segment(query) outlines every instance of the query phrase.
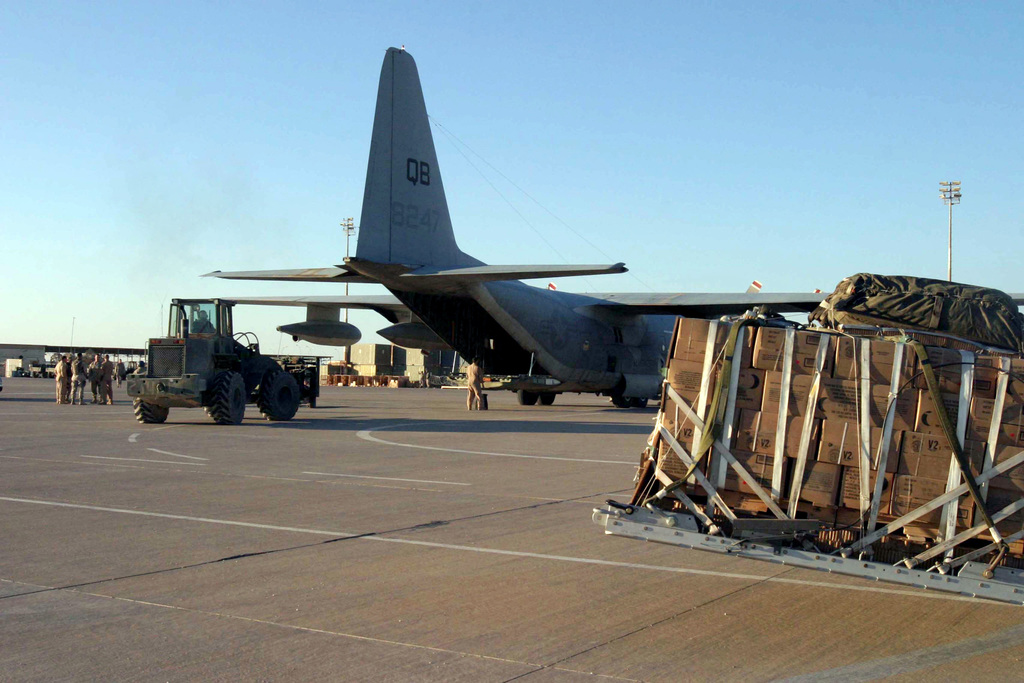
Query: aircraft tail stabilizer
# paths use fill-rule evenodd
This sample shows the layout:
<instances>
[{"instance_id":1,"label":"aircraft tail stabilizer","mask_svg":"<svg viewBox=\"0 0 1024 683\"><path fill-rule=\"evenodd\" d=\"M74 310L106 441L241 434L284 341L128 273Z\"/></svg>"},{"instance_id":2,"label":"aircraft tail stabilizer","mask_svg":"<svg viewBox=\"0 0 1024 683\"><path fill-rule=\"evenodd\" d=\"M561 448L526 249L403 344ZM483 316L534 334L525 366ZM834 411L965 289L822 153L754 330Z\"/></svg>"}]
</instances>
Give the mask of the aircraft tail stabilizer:
<instances>
[{"instance_id":1,"label":"aircraft tail stabilizer","mask_svg":"<svg viewBox=\"0 0 1024 683\"><path fill-rule=\"evenodd\" d=\"M468 266L482 264L457 248L417 69L413 58L402 49L388 48L380 77L356 255L358 259L377 263L413 266Z\"/></svg>"}]
</instances>

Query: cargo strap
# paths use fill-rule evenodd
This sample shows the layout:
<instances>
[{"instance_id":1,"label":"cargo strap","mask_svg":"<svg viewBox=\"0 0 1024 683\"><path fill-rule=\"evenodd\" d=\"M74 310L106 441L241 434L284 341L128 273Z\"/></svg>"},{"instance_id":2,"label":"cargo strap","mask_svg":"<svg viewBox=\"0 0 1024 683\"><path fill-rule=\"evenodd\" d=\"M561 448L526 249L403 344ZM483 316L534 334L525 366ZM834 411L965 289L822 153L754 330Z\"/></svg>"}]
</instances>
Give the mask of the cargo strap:
<instances>
[{"instance_id":1,"label":"cargo strap","mask_svg":"<svg viewBox=\"0 0 1024 683\"><path fill-rule=\"evenodd\" d=\"M693 456L694 461L689 467L686 475L681 478L684 482L689 479L705 458L713 451L712 444L719 438L723 426L730 379L732 375L732 367L739 333L742 328L757 323L754 319L745 318L733 323L726 341L722 366L719 370L718 377L708 413L707 425L701 435L701 439L694 449Z\"/></svg>"},{"instance_id":2,"label":"cargo strap","mask_svg":"<svg viewBox=\"0 0 1024 683\"><path fill-rule=\"evenodd\" d=\"M743 327L756 324L756 319L744 318L732 324L725 345L722 365L719 370L706 422L702 427L701 439L693 451L692 460L683 476L667 486L663 494L669 493L685 485L699 468L703 462L714 450L712 446L721 434L728 395L728 386L732 373L732 367L739 334ZM650 502L651 496L640 504L644 505Z\"/></svg>"},{"instance_id":3,"label":"cargo strap","mask_svg":"<svg viewBox=\"0 0 1024 683\"><path fill-rule=\"evenodd\" d=\"M952 449L955 458L960 468L967 490L999 550L998 554L993 563L994 566L1008 550L1008 546L999 533L987 510L977 482L971 470L970 463L963 451L962 446L953 427L941 398L941 394L936 376L924 345L917 341L908 341L910 347L914 349L920 361L925 379L944 433Z\"/></svg>"}]
</instances>

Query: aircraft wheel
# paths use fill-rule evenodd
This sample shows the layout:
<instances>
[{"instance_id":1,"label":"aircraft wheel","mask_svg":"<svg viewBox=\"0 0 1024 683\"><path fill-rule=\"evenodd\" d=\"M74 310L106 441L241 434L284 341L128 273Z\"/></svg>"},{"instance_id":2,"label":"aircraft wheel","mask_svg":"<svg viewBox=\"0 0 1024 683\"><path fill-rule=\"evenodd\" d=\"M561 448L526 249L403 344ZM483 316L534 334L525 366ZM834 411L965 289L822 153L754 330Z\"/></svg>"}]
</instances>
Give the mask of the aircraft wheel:
<instances>
[{"instance_id":1,"label":"aircraft wheel","mask_svg":"<svg viewBox=\"0 0 1024 683\"><path fill-rule=\"evenodd\" d=\"M631 399L626 398L620 395L612 395L610 398L612 403L615 407L622 408L627 408L631 407Z\"/></svg>"},{"instance_id":2,"label":"aircraft wheel","mask_svg":"<svg viewBox=\"0 0 1024 683\"><path fill-rule=\"evenodd\" d=\"M629 399L630 407L643 409L647 407L648 403L648 398L643 398L633 397Z\"/></svg>"},{"instance_id":3,"label":"aircraft wheel","mask_svg":"<svg viewBox=\"0 0 1024 683\"><path fill-rule=\"evenodd\" d=\"M210 404L206 408L208 415L218 424L224 425L241 423L244 416L246 397L244 381L239 373L231 371L224 371L217 374L212 381L210 390L211 396Z\"/></svg>"},{"instance_id":4,"label":"aircraft wheel","mask_svg":"<svg viewBox=\"0 0 1024 683\"><path fill-rule=\"evenodd\" d=\"M133 402L133 408L136 419L141 423L147 424L162 423L166 421L169 413L169 408L146 402L136 397Z\"/></svg>"},{"instance_id":5,"label":"aircraft wheel","mask_svg":"<svg viewBox=\"0 0 1024 683\"><path fill-rule=\"evenodd\" d=\"M519 390L517 394L518 405L530 406L535 405L538 399L538 393L524 390Z\"/></svg>"},{"instance_id":6,"label":"aircraft wheel","mask_svg":"<svg viewBox=\"0 0 1024 683\"><path fill-rule=\"evenodd\" d=\"M556 395L558 394L552 393L540 393L539 396L539 401L541 405L548 406L552 405L555 401Z\"/></svg>"},{"instance_id":7,"label":"aircraft wheel","mask_svg":"<svg viewBox=\"0 0 1024 683\"><path fill-rule=\"evenodd\" d=\"M299 389L295 378L287 372L279 372L269 375L261 384L257 404L261 413L269 421L286 421L292 419L297 411L300 399Z\"/></svg>"}]
</instances>

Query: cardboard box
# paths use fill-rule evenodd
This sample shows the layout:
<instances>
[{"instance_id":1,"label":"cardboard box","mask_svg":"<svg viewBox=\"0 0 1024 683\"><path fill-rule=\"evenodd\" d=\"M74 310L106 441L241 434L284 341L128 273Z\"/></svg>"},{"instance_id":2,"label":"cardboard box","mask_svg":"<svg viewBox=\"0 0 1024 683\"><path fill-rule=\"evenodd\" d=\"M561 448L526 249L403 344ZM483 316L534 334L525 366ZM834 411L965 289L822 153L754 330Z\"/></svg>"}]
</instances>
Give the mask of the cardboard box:
<instances>
[{"instance_id":1,"label":"cardboard box","mask_svg":"<svg viewBox=\"0 0 1024 683\"><path fill-rule=\"evenodd\" d=\"M672 359L669 363L666 374L667 381L678 394L693 406L700 392L702 381L703 364L695 362ZM709 400L714 387L710 386L708 392Z\"/></svg>"},{"instance_id":2,"label":"cardboard box","mask_svg":"<svg viewBox=\"0 0 1024 683\"><path fill-rule=\"evenodd\" d=\"M831 350L836 335L797 329L794 337L793 360L792 372L796 374L809 374L814 372L817 352L821 343L827 344L831 347L826 356L822 374L828 376L832 375L832 366L834 362L834 354ZM761 327L758 332L753 349L753 367L764 370L781 372L783 368L786 332L784 328Z\"/></svg>"},{"instance_id":3,"label":"cardboard box","mask_svg":"<svg viewBox=\"0 0 1024 683\"><path fill-rule=\"evenodd\" d=\"M937 434L914 432L906 432L903 437L901 447L901 454L897 474L920 478L946 481L952 460L952 451L946 437L942 434Z\"/></svg>"},{"instance_id":4,"label":"cardboard box","mask_svg":"<svg viewBox=\"0 0 1024 683\"><path fill-rule=\"evenodd\" d=\"M917 411L919 400L918 392L909 388L902 391L897 395L894 406L890 409L889 385L874 385L871 390L871 402L869 410L872 427L884 427L884 420L890 411L892 415L892 422L893 432L902 431L913 431L916 425Z\"/></svg>"},{"instance_id":5,"label":"cardboard box","mask_svg":"<svg viewBox=\"0 0 1024 683\"><path fill-rule=\"evenodd\" d=\"M1004 445L996 444L994 451L994 464L997 465L1024 451L1024 447L1017 445ZM992 486L1008 487L1010 485L1003 483L1007 480L1011 480L1024 483L1024 464L1016 466L1005 473L996 477L991 482Z\"/></svg>"},{"instance_id":6,"label":"cardboard box","mask_svg":"<svg viewBox=\"0 0 1024 683\"><path fill-rule=\"evenodd\" d=\"M815 461L808 461L805 467L802 485L798 500L820 507L835 507L842 473L839 465Z\"/></svg>"},{"instance_id":7,"label":"cardboard box","mask_svg":"<svg viewBox=\"0 0 1024 683\"><path fill-rule=\"evenodd\" d=\"M675 411L671 401L667 401L663 413L662 421L666 430L675 437L682 447L692 454L694 442L694 433L695 428L692 422L686 419L682 412L679 413L680 417L679 424L676 424L675 415Z\"/></svg>"},{"instance_id":8,"label":"cardboard box","mask_svg":"<svg viewBox=\"0 0 1024 683\"><path fill-rule=\"evenodd\" d=\"M897 474L894 480L891 513L896 516L901 516L908 513L946 492L946 478L938 479L931 479ZM973 515L973 504L968 494L960 498L959 508L957 513L958 525L969 526ZM942 507L939 508L915 520L914 524L937 524L940 520Z\"/></svg>"},{"instance_id":9,"label":"cardboard box","mask_svg":"<svg viewBox=\"0 0 1024 683\"><path fill-rule=\"evenodd\" d=\"M1024 481L1018 480L1009 480L999 477L991 481L986 500L986 510L992 515L1009 505L1018 502L1024 495ZM1024 510L1019 510L1005 519L995 523L1003 533L1019 531L1024 520Z\"/></svg>"},{"instance_id":10,"label":"cardboard box","mask_svg":"<svg viewBox=\"0 0 1024 683\"><path fill-rule=\"evenodd\" d=\"M870 345L869 358L869 374L872 384L890 386L897 345L893 342L873 339L869 341ZM838 341L833 376L838 379L858 379L860 374L859 351L859 339L841 336ZM900 384L913 378L916 367L916 355L910 348L905 348L900 369Z\"/></svg>"},{"instance_id":11,"label":"cardboard box","mask_svg":"<svg viewBox=\"0 0 1024 683\"><path fill-rule=\"evenodd\" d=\"M738 463L746 469L763 489L770 491L774 469L774 457L764 454L752 453L735 450L732 452ZM753 490L747 483L740 479L735 470L730 465L727 469L725 489L747 493L754 494Z\"/></svg>"},{"instance_id":12,"label":"cardboard box","mask_svg":"<svg viewBox=\"0 0 1024 683\"><path fill-rule=\"evenodd\" d=\"M967 430L968 438L987 442L994 412L995 400L975 397L971 402ZM1022 444L1021 435L1024 424L1024 406L1004 400L1004 407L996 440L998 444L1013 445Z\"/></svg>"},{"instance_id":13,"label":"cardboard box","mask_svg":"<svg viewBox=\"0 0 1024 683\"><path fill-rule=\"evenodd\" d=\"M856 381L822 377L815 412L815 419L857 421L861 410L858 402L859 385ZM916 391L906 390L898 395L893 408L893 428L897 431L913 431L916 425L916 413L918 406L918 395ZM788 414L804 416L807 410L807 404L813 379L812 375L792 375L791 382ZM780 405L782 373L768 372L765 377L765 384L761 408L762 412L778 413ZM889 386L874 385L872 389L869 411L873 426L881 427L889 405Z\"/></svg>"},{"instance_id":14,"label":"cardboard box","mask_svg":"<svg viewBox=\"0 0 1024 683\"><path fill-rule=\"evenodd\" d=\"M827 420L822 423L821 440L817 460L849 467L859 468L859 428L856 422ZM902 432L892 430L886 466L886 472L896 472L899 455L899 443ZM871 428L869 449L873 470L883 433L883 429Z\"/></svg>"},{"instance_id":15,"label":"cardboard box","mask_svg":"<svg viewBox=\"0 0 1024 683\"><path fill-rule=\"evenodd\" d=\"M918 408L913 431L934 434L942 434L943 431L931 393L926 390L918 391ZM959 394L941 394L941 399L949 419L955 429L957 423L959 410Z\"/></svg>"},{"instance_id":16,"label":"cardboard box","mask_svg":"<svg viewBox=\"0 0 1024 683\"><path fill-rule=\"evenodd\" d=\"M945 436L940 434L905 432L901 441L900 460L897 470L898 474L930 479L947 479L953 456L952 450ZM971 466L972 472L976 475L981 472L986 444L976 441L966 440L963 450Z\"/></svg>"},{"instance_id":17,"label":"cardboard box","mask_svg":"<svg viewBox=\"0 0 1024 683\"><path fill-rule=\"evenodd\" d=\"M739 415L734 443L738 450L774 455L778 423L778 414L744 410ZM789 416L787 420L784 453L786 457L796 458L804 422L802 417ZM819 422L815 420L808 449L810 459L815 454L819 431Z\"/></svg>"},{"instance_id":18,"label":"cardboard box","mask_svg":"<svg viewBox=\"0 0 1024 683\"><path fill-rule=\"evenodd\" d=\"M959 393L961 385L962 373L965 367L961 354L957 350L930 346L926 347L941 393ZM975 362L972 395L990 399L994 399L999 370L998 356L977 356ZM914 377L913 386L919 389L927 389L927 380L923 373Z\"/></svg>"},{"instance_id":19,"label":"cardboard box","mask_svg":"<svg viewBox=\"0 0 1024 683\"><path fill-rule=\"evenodd\" d=\"M846 508L860 510L860 470L856 468L844 468L840 496L840 506ZM890 509L895 475L886 471L884 475L883 487L879 507L880 514L888 514ZM869 475L869 489L873 495L875 484L877 480L877 472L872 471Z\"/></svg>"},{"instance_id":20,"label":"cardboard box","mask_svg":"<svg viewBox=\"0 0 1024 683\"><path fill-rule=\"evenodd\" d=\"M711 320L678 317L673 338L673 346L671 358L689 362L702 363L706 353ZM737 355L740 359L742 368L752 368L753 347L756 336L756 327L749 326L745 329L743 346ZM726 323L718 323L714 351L716 359L724 352L731 326Z\"/></svg>"},{"instance_id":21,"label":"cardboard box","mask_svg":"<svg viewBox=\"0 0 1024 683\"><path fill-rule=\"evenodd\" d=\"M765 372L757 369L742 369L739 374L736 390L736 410L757 410L761 408L765 379Z\"/></svg>"},{"instance_id":22,"label":"cardboard box","mask_svg":"<svg viewBox=\"0 0 1024 683\"><path fill-rule=\"evenodd\" d=\"M788 410L788 415L802 415L806 410L810 388L813 380L813 375L791 375L790 395ZM782 380L782 372L769 372L765 373L765 382L761 408L762 412L779 414Z\"/></svg>"}]
</instances>

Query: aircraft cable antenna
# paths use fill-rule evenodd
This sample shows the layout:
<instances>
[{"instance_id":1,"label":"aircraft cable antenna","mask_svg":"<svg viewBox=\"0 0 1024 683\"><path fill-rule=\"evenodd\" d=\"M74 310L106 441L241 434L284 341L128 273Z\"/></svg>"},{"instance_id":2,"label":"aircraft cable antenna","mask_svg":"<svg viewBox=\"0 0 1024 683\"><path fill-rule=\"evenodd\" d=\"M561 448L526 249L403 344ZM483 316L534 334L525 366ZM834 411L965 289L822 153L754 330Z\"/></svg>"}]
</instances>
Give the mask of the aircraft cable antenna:
<instances>
[{"instance_id":1,"label":"aircraft cable antenna","mask_svg":"<svg viewBox=\"0 0 1024 683\"><path fill-rule=\"evenodd\" d=\"M616 260L574 228L511 179L455 135L433 117L428 117L435 126L454 143L464 158L467 157L460 147L464 147L516 189L576 236L594 249L610 262ZM627 273L649 291L654 290L631 270ZM512 206L511 202L502 195L503 199ZM473 167L479 172L481 171L474 165ZM467 158L470 164L474 164ZM523 215L517 211L521 217Z\"/></svg>"},{"instance_id":2,"label":"aircraft cable antenna","mask_svg":"<svg viewBox=\"0 0 1024 683\"><path fill-rule=\"evenodd\" d=\"M509 206L531 230L533 230L548 247L560 258L562 262L568 264L568 259L544 237L543 233L526 218L523 214L507 197L480 169L463 151L458 144L454 143L459 139L449 133L446 129L431 118L431 119L441 132L446 135L453 144L457 150L469 164L484 180ZM585 279L589 285L592 286L589 280Z\"/></svg>"}]
</instances>

